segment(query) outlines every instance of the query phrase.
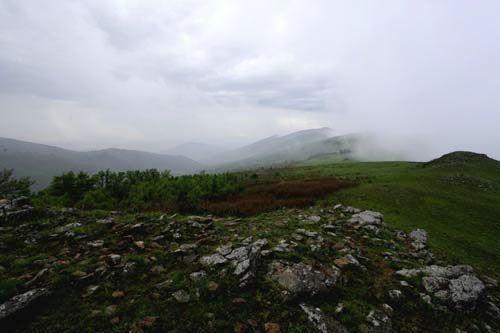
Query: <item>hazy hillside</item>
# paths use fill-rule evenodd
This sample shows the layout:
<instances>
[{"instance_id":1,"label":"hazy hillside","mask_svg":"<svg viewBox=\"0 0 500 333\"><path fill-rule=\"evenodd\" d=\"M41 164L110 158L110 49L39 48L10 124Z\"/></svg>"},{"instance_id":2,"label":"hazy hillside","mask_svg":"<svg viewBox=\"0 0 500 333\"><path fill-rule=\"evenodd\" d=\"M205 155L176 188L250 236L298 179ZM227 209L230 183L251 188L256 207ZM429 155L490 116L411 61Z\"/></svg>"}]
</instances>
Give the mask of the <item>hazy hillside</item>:
<instances>
[{"instance_id":1,"label":"hazy hillside","mask_svg":"<svg viewBox=\"0 0 500 333\"><path fill-rule=\"evenodd\" d=\"M47 185L53 176L69 170L78 171L96 172L100 170L109 169L116 171L149 169L168 170L175 174L193 173L204 169L223 171L284 164L296 162L313 163L334 162L350 160L366 161L405 160L404 154L386 149L371 135L358 133L338 136L332 136L333 131L327 127L300 131L282 136L272 136L234 150L226 151L221 147L215 145L196 143L186 143L170 149L168 155L131 150L111 149L83 152L68 150L56 147L4 138L0 138L0 168L13 168L17 176L31 176L36 182L35 189L40 189Z\"/></svg>"},{"instance_id":2,"label":"hazy hillside","mask_svg":"<svg viewBox=\"0 0 500 333\"><path fill-rule=\"evenodd\" d=\"M296 132L282 137L274 136L235 150L214 156L210 161L203 161L207 164L215 165L216 169L226 169L226 170L276 165L293 162L325 160L335 162L348 160L367 161L402 160L408 160L406 153L386 148L381 144L374 135L358 133L336 136L331 136L332 130L324 128Z\"/></svg>"},{"instance_id":3,"label":"hazy hillside","mask_svg":"<svg viewBox=\"0 0 500 333\"><path fill-rule=\"evenodd\" d=\"M0 138L0 168L14 169L16 176L31 176L36 182L33 188L38 189L45 187L50 181L52 177L66 171L80 171L95 172L100 170L109 169L116 171L135 170L141 170L155 168L161 170L170 170L175 174L180 174L196 172L202 169L202 165L188 158L181 156L164 155L132 150L112 149L84 152L73 151L51 146L4 138Z\"/></svg>"},{"instance_id":4,"label":"hazy hillside","mask_svg":"<svg viewBox=\"0 0 500 333\"><path fill-rule=\"evenodd\" d=\"M200 161L204 160L209 159L213 156L227 151L227 149L221 146L209 144L199 143L193 142L189 142L174 147L166 151L167 154L172 155L181 155L187 157L196 161Z\"/></svg>"},{"instance_id":5,"label":"hazy hillside","mask_svg":"<svg viewBox=\"0 0 500 333\"><path fill-rule=\"evenodd\" d=\"M202 161L207 164L216 165L235 163L238 165L251 165L285 160L291 155L302 149L306 145L324 140L328 138L332 135L332 130L328 128L321 128L319 129L312 129L295 132L284 136L273 136L256 142L238 149L226 152L216 155L209 159Z\"/></svg>"}]
</instances>

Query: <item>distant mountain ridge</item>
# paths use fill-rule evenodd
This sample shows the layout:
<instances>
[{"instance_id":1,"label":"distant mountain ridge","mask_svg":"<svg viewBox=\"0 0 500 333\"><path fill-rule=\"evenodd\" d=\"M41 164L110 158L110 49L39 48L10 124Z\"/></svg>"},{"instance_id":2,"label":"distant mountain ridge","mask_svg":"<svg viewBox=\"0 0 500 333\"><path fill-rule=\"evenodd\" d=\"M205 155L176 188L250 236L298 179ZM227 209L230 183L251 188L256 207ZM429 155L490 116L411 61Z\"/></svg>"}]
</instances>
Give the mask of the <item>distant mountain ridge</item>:
<instances>
[{"instance_id":1,"label":"distant mountain ridge","mask_svg":"<svg viewBox=\"0 0 500 333\"><path fill-rule=\"evenodd\" d=\"M334 136L332 128L323 128L303 130L280 136L276 135L255 142L237 149L226 150L222 147L200 143L186 143L168 150L169 154L159 154L141 151L111 148L102 150L81 152L40 144L5 138L0 138L0 168L14 169L15 175L32 177L36 182L35 189L40 189L48 185L53 176L72 170L94 173L106 169L116 171L154 169L169 170L174 174L189 174L203 171L216 172L238 170L259 167L265 167L318 159L326 159L335 161L354 160L368 161L385 160L404 160L403 155L384 149L372 135L358 133Z\"/></svg>"},{"instance_id":2,"label":"distant mountain ridge","mask_svg":"<svg viewBox=\"0 0 500 333\"><path fill-rule=\"evenodd\" d=\"M333 130L326 127L324 128L303 130L282 136L272 136L258 141L240 148L215 155L208 159L201 162L210 165L241 164L257 164L262 163L266 164L266 162L275 159L280 161L285 160L291 155L305 146L316 142L320 142L327 139L333 135Z\"/></svg>"},{"instance_id":3,"label":"distant mountain ridge","mask_svg":"<svg viewBox=\"0 0 500 333\"><path fill-rule=\"evenodd\" d=\"M169 170L174 174L184 174L197 172L203 169L203 165L183 156L164 155L140 151L111 148L102 150L79 152L52 146L5 138L0 138L0 169L5 168L14 169L16 176L29 176L36 181L34 188L40 189L48 185L53 176L72 170L89 172L93 173L101 170L110 169L115 171L155 169L162 170Z\"/></svg>"}]
</instances>

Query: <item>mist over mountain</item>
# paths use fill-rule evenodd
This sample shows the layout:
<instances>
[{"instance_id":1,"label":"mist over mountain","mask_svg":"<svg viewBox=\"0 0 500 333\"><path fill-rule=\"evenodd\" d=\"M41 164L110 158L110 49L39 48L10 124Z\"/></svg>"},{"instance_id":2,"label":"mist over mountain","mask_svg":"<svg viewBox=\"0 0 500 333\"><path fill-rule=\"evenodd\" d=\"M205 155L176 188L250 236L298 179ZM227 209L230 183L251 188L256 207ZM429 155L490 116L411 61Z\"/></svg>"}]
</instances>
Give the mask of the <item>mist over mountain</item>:
<instances>
[{"instance_id":1,"label":"mist over mountain","mask_svg":"<svg viewBox=\"0 0 500 333\"><path fill-rule=\"evenodd\" d=\"M5 138L0 138L0 168L14 169L16 176L31 176L35 181L34 190L46 187L53 176L70 171L84 171L92 173L108 169L116 171L155 169L169 170L174 174L190 174L202 171L215 172L228 171L236 169L272 166L315 159L327 158L339 161L350 160L366 161L389 160L409 160L411 155L386 147L373 135L359 133L335 136L333 129L323 128L302 130L285 135L268 137L237 149L228 150L216 145L193 143L182 144L167 151L168 155L135 150L113 148L91 151L74 151L53 146Z\"/></svg>"},{"instance_id":2,"label":"mist over mountain","mask_svg":"<svg viewBox=\"0 0 500 333\"><path fill-rule=\"evenodd\" d=\"M233 163L238 161L242 164L250 164L253 162L275 160L283 160L283 158L292 154L306 145L314 142L318 142L326 139L333 135L333 131L330 128L309 129L295 132L282 136L272 136L234 150L221 153L203 161L205 163L209 165L217 165L229 163Z\"/></svg>"},{"instance_id":3,"label":"mist over mountain","mask_svg":"<svg viewBox=\"0 0 500 333\"><path fill-rule=\"evenodd\" d=\"M171 155L181 155L189 158L199 162L205 160L209 159L215 155L226 151L229 149L222 146L210 144L194 142L190 142L181 144L167 150L165 153Z\"/></svg>"}]
</instances>

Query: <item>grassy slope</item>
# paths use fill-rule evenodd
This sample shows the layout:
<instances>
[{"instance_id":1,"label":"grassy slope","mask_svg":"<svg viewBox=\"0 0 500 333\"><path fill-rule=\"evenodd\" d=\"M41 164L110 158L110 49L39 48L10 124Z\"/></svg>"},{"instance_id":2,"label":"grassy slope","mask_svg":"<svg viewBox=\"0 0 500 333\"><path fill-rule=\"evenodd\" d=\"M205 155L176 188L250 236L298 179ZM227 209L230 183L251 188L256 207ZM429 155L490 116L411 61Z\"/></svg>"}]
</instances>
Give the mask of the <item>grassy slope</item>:
<instances>
[{"instance_id":1,"label":"grassy slope","mask_svg":"<svg viewBox=\"0 0 500 333\"><path fill-rule=\"evenodd\" d=\"M358 180L359 186L339 191L332 199L337 202L384 212L387 222L391 225L406 231L416 228L423 228L429 232L431 244L437 255L453 262L470 264L483 272L500 278L500 197L500 163L490 160L473 162L467 165L451 165L433 166L424 168L422 163L396 162L353 162L326 164L310 161L293 168L265 171L267 177L289 179L325 176L334 176Z\"/></svg>"}]
</instances>

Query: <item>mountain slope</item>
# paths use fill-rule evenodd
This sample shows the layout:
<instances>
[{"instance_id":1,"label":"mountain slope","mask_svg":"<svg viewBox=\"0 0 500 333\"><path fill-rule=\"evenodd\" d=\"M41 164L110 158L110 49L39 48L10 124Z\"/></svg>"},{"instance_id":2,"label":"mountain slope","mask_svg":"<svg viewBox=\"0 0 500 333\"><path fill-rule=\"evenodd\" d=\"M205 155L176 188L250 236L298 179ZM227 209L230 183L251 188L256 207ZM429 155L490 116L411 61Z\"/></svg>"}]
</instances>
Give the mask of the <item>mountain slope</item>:
<instances>
[{"instance_id":1,"label":"mountain slope","mask_svg":"<svg viewBox=\"0 0 500 333\"><path fill-rule=\"evenodd\" d=\"M73 151L51 146L4 138L0 138L0 168L14 169L16 176L31 176L36 182L33 189L40 189L46 186L55 175L72 170L77 171L96 172L100 170L109 169L116 171L135 170L141 170L155 168L161 170L169 170L175 174L193 173L201 170L203 166L199 163L182 156L165 155L139 151L118 149L109 149L85 152Z\"/></svg>"},{"instance_id":2,"label":"mountain slope","mask_svg":"<svg viewBox=\"0 0 500 333\"><path fill-rule=\"evenodd\" d=\"M310 161L314 163L319 160L338 161L352 160L365 161L405 160L409 157L403 152L384 148L374 135L361 133L356 133L331 137L332 130L325 128L319 129L296 132L282 137L274 136L230 152L214 156L213 161L207 161L206 164L216 165L217 169L228 170L270 166L298 162Z\"/></svg>"},{"instance_id":3,"label":"mountain slope","mask_svg":"<svg viewBox=\"0 0 500 333\"><path fill-rule=\"evenodd\" d=\"M299 131L283 136L272 136L235 150L216 155L209 159L202 161L207 164L214 165L228 164L243 165L251 165L266 164L285 161L289 156L294 154L298 150L302 149L305 145L324 140L331 136L332 130L328 128L321 128Z\"/></svg>"}]
</instances>

